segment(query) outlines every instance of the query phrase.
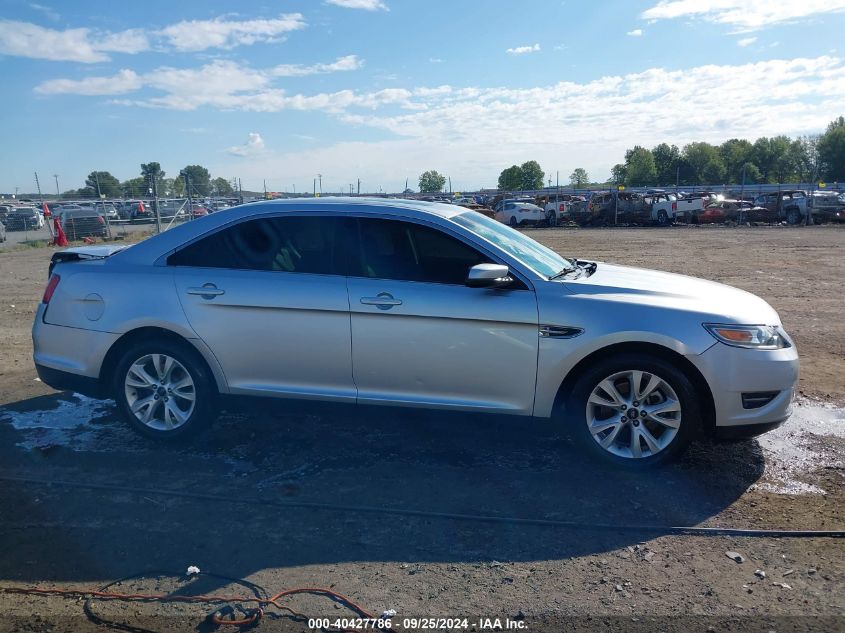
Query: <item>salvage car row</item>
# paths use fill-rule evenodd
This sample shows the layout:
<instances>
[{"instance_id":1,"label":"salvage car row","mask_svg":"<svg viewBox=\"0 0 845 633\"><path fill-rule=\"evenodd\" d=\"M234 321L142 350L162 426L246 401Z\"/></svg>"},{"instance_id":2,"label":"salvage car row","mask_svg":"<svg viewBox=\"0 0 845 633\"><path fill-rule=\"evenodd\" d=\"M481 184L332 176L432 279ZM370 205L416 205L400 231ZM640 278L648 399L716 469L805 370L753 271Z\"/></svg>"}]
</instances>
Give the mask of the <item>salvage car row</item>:
<instances>
[{"instance_id":1,"label":"salvage car row","mask_svg":"<svg viewBox=\"0 0 845 633\"><path fill-rule=\"evenodd\" d=\"M845 221L845 194L836 192L815 192L811 194L803 190L789 189L749 196L740 195L730 198L712 191L690 194L654 189L643 192L605 191L592 193L589 197L570 194L549 194L538 196L512 196L501 194L483 202L490 204L489 208L476 209L510 226L545 225L573 222L581 226L638 225L654 225L665 226L675 223L700 224L723 223L786 223L790 225L804 224L812 216L813 223ZM473 208L478 205L466 204L462 198L455 203Z\"/></svg>"}]
</instances>

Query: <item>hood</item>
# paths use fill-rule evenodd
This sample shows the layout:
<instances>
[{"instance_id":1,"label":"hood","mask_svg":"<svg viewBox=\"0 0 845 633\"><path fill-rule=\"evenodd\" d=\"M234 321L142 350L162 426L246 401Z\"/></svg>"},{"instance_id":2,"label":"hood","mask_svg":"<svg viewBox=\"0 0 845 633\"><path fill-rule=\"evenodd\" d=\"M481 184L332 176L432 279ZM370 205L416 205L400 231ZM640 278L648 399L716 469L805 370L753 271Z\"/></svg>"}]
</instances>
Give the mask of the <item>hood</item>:
<instances>
[{"instance_id":1,"label":"hood","mask_svg":"<svg viewBox=\"0 0 845 633\"><path fill-rule=\"evenodd\" d=\"M752 293L719 283L687 276L647 269L600 263L591 276L565 282L568 289L575 295L591 295L595 299L641 304L703 314L713 322L770 325L780 325L780 320L775 310L766 302Z\"/></svg>"}]
</instances>

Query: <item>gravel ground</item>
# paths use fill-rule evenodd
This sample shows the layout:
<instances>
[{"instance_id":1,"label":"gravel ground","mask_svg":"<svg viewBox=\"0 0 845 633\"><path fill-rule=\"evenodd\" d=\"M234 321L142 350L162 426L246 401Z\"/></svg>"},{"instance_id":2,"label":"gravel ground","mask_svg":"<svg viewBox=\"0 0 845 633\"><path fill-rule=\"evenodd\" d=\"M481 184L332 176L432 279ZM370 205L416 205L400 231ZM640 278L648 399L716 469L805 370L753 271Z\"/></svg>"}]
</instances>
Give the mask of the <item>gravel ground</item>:
<instances>
[{"instance_id":1,"label":"gravel ground","mask_svg":"<svg viewBox=\"0 0 845 633\"><path fill-rule=\"evenodd\" d=\"M468 629L485 630L483 618L511 618L533 630L764 630L845 630L845 547L841 540L675 535L662 527L691 525L799 529L844 529L845 393L841 280L845 231L836 227L735 229L678 227L673 229L533 230L529 234L564 254L691 274L733 284L761 295L777 309L802 354L801 400L791 423L757 441L696 446L680 463L652 474L621 473L586 463L552 427L498 418L400 410L305 406L239 409L226 413L207 435L187 446L157 447L133 435L116 420L112 403L55 393L36 380L31 361L30 322L45 281L49 249L16 250L0 254L0 539L0 586L96 587L128 575L146 573L113 589L125 592L249 594L250 588L226 578L247 579L273 592L295 586L326 586L376 613L395 608L400 629L403 617L468 617ZM0 630L103 630L84 616L81 601L0 594ZM200 631L209 606L103 602L91 606L96 617L122 630ZM311 616L344 617L348 612L328 600L302 596L289 599L292 607ZM516 517L579 523L581 527L478 520L477 516ZM267 618L257 630L308 630L307 624ZM216 575L184 576L189 564ZM745 562L734 563L727 551L741 553Z\"/></svg>"}]
</instances>

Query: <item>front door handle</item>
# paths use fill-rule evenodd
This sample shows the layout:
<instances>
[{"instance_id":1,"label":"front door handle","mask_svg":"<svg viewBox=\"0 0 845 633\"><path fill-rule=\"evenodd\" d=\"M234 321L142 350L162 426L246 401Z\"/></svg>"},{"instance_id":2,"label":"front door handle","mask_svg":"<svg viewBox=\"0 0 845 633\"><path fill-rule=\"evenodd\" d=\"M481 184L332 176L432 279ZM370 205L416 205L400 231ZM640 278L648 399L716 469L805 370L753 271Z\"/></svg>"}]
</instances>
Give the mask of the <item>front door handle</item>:
<instances>
[{"instance_id":1,"label":"front door handle","mask_svg":"<svg viewBox=\"0 0 845 633\"><path fill-rule=\"evenodd\" d=\"M393 297L390 293L383 292L374 297L363 297L359 300L361 304L369 305L373 305L382 310L386 310L390 309L394 306L402 305L402 301Z\"/></svg>"},{"instance_id":2,"label":"front door handle","mask_svg":"<svg viewBox=\"0 0 845 633\"><path fill-rule=\"evenodd\" d=\"M217 288L213 283L207 283L200 287L191 287L187 289L186 293L190 295L198 295L205 299L209 300L217 296L225 294L225 291Z\"/></svg>"}]
</instances>

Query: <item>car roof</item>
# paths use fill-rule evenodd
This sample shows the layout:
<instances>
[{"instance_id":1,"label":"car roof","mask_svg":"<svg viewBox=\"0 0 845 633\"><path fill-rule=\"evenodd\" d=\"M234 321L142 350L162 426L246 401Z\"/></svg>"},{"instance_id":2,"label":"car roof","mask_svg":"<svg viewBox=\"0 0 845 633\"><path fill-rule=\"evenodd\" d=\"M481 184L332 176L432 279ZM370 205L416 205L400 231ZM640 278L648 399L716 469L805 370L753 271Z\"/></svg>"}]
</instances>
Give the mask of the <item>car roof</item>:
<instances>
[{"instance_id":1,"label":"car roof","mask_svg":"<svg viewBox=\"0 0 845 633\"><path fill-rule=\"evenodd\" d=\"M279 200L264 200L228 208L172 228L121 252L113 259L129 263L150 263L188 241L238 220L251 217L282 212L335 213L349 212L362 213L370 212L414 219L422 219L435 217L447 219L466 213L474 213L463 207L450 204L403 199L391 199L352 197L322 197L318 198L298 198Z\"/></svg>"}]
</instances>

